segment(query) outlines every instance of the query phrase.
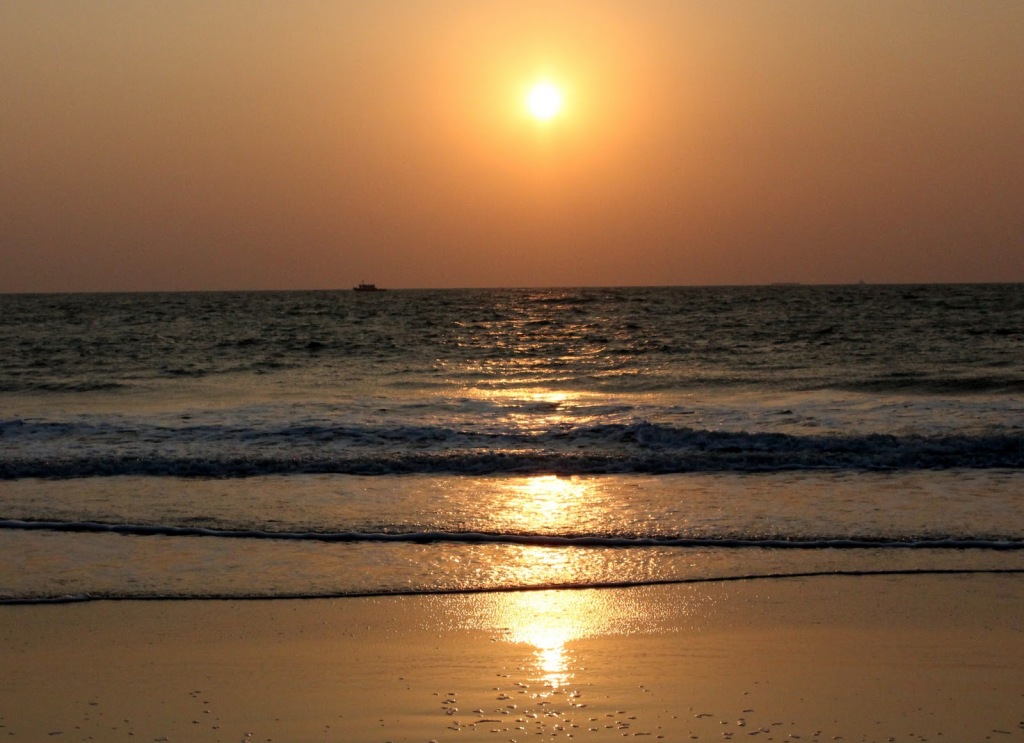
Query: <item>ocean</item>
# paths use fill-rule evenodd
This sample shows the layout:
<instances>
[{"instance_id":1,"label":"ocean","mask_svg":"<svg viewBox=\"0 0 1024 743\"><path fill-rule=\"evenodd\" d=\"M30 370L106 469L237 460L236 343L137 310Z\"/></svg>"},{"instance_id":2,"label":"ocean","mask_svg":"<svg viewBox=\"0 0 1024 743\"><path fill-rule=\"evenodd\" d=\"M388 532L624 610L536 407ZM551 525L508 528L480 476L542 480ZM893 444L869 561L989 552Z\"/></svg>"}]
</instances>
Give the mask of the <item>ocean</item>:
<instances>
[{"instance_id":1,"label":"ocean","mask_svg":"<svg viewBox=\"0 0 1024 743\"><path fill-rule=\"evenodd\" d=\"M647 584L766 576L874 572L1024 571L1024 285L820 286L0 295L0 602L65 601L101 598L271 598Z\"/></svg>"}]
</instances>

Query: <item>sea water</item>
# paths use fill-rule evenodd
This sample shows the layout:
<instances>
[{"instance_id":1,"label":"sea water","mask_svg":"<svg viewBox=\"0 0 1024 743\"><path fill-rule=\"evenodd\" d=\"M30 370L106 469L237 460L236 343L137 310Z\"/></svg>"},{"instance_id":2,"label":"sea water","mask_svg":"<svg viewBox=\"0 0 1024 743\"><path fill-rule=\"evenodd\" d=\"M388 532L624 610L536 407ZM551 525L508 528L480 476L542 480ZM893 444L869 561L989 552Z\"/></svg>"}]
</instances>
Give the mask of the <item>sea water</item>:
<instances>
[{"instance_id":1,"label":"sea water","mask_svg":"<svg viewBox=\"0 0 1024 743\"><path fill-rule=\"evenodd\" d=\"M628 584L815 573L1024 569L1024 285L856 286L38 295L0 295L0 601L110 598L331 596Z\"/></svg>"}]
</instances>

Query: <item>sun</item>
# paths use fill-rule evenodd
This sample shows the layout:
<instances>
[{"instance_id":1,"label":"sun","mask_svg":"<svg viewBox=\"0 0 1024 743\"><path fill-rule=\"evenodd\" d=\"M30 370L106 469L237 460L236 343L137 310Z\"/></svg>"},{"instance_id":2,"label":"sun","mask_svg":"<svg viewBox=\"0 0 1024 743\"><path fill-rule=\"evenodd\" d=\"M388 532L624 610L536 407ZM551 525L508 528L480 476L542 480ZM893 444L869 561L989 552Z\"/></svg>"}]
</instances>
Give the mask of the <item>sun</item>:
<instances>
[{"instance_id":1,"label":"sun","mask_svg":"<svg viewBox=\"0 0 1024 743\"><path fill-rule=\"evenodd\" d=\"M540 121L546 121L555 117L561 111L563 99L562 94L558 87L547 81L537 82L530 90L526 98L527 109L534 118Z\"/></svg>"}]
</instances>

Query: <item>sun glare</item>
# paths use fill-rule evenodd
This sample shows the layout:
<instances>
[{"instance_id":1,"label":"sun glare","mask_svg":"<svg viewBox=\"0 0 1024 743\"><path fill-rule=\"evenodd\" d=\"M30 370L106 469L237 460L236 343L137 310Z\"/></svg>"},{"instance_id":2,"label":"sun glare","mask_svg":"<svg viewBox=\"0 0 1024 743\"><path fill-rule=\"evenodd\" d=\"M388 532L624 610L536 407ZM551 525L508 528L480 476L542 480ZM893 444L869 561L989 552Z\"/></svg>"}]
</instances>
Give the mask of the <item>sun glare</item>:
<instances>
[{"instance_id":1,"label":"sun glare","mask_svg":"<svg viewBox=\"0 0 1024 743\"><path fill-rule=\"evenodd\" d=\"M531 115L538 120L546 121L555 117L561 109L563 100L561 92L554 84L545 81L535 84L530 90L527 96L526 105Z\"/></svg>"}]
</instances>

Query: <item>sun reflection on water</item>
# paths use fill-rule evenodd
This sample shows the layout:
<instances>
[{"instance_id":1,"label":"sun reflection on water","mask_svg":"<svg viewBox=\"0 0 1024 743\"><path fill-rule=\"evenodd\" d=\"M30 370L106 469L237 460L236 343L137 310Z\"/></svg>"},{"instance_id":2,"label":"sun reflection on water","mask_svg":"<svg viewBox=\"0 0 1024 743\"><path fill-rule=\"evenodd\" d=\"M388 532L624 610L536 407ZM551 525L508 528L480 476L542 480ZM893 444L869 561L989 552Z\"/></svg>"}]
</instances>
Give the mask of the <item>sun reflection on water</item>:
<instances>
[{"instance_id":1,"label":"sun reflection on water","mask_svg":"<svg viewBox=\"0 0 1024 743\"><path fill-rule=\"evenodd\" d=\"M509 525L528 532L558 533L578 529L580 522L587 517L586 510L594 505L591 491L593 486L590 482L576 478L566 478L554 476L539 476L510 482L503 494L503 511L511 523Z\"/></svg>"},{"instance_id":2,"label":"sun reflection on water","mask_svg":"<svg viewBox=\"0 0 1024 743\"><path fill-rule=\"evenodd\" d=\"M535 433L548 431L561 426L576 426L589 420L593 407L605 404L608 399L597 394L547 388L514 386L493 388L482 387L466 388L462 391L466 397L480 399L498 407L503 412L504 424L521 433ZM502 375L502 379L509 380L509 372Z\"/></svg>"},{"instance_id":3,"label":"sun reflection on water","mask_svg":"<svg viewBox=\"0 0 1024 743\"><path fill-rule=\"evenodd\" d=\"M492 492L487 529L496 533L559 537L590 533L595 527L595 523L608 522L603 494L593 479L568 478L555 476L535 476L503 480ZM611 558L609 551L595 548L537 544L531 545L513 545L503 551L507 560L512 553L517 556L503 567L510 585L547 586L561 586L595 581L595 576L606 576L607 571L601 567L604 561Z\"/></svg>"},{"instance_id":4,"label":"sun reflection on water","mask_svg":"<svg viewBox=\"0 0 1024 743\"><path fill-rule=\"evenodd\" d=\"M573 674L573 662L566 643L606 631L608 620L602 603L593 592L559 591L533 591L497 596L494 607L494 621L506 630L508 641L532 645L539 678L546 686L557 689L569 683ZM579 531L591 516L599 501L591 480L550 475L511 480L502 488L496 499L506 529L513 532L547 534L565 534ZM565 584L574 582L580 572L583 553L580 549L540 548L528 549L525 560L517 567L518 578L528 584Z\"/></svg>"},{"instance_id":5,"label":"sun reflection on water","mask_svg":"<svg viewBox=\"0 0 1024 743\"><path fill-rule=\"evenodd\" d=\"M464 616L463 622L499 631L508 642L525 644L532 651L535 680L553 692L567 690L578 667L571 644L582 639L635 632L650 617L644 617L631 595L597 590L529 590L478 597L480 613L474 618ZM492 528L505 533L561 536L588 532L595 519L607 521L603 514L610 506L595 479L544 475L496 481L489 507ZM536 545L516 545L502 551L507 560L510 549L518 553L518 559L507 564L511 584L534 586L574 585L593 576L596 562L613 557L609 549Z\"/></svg>"}]
</instances>

